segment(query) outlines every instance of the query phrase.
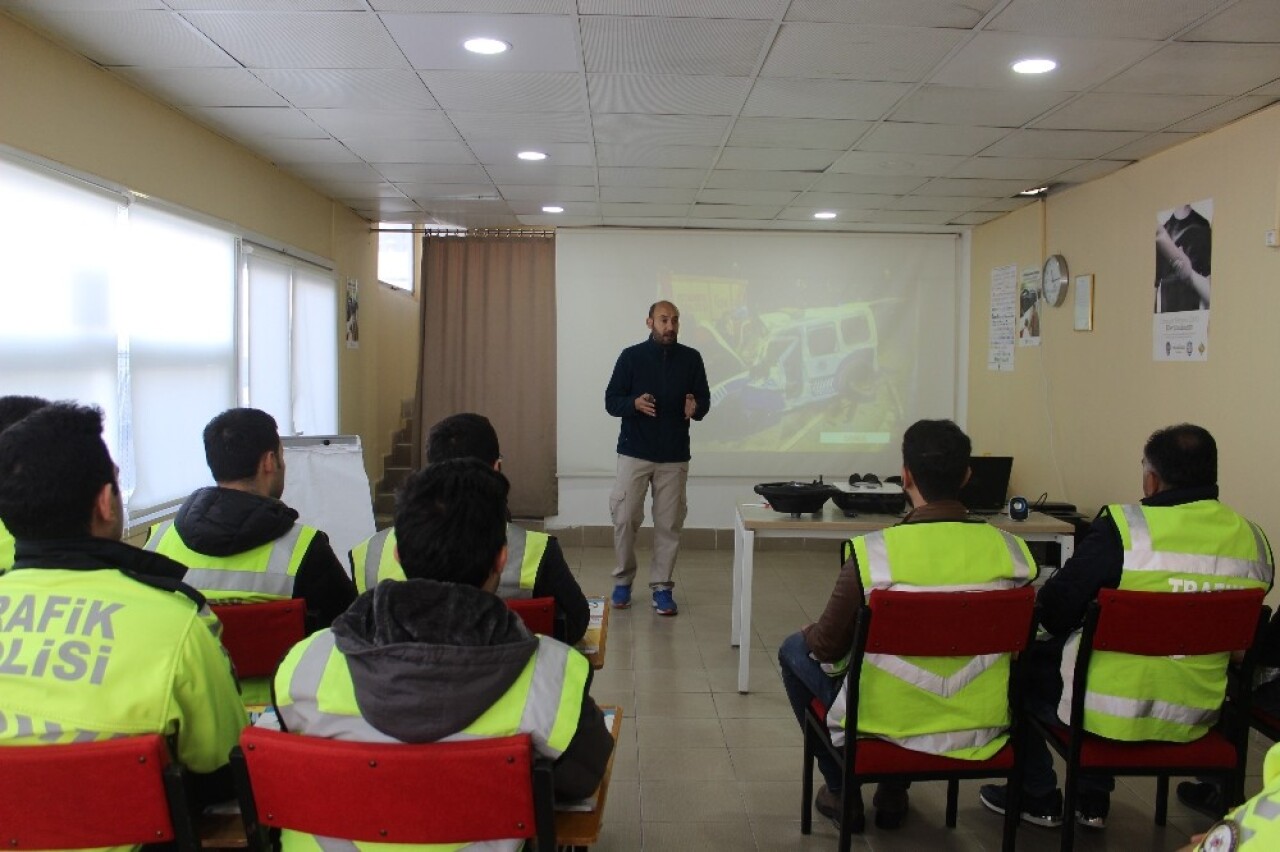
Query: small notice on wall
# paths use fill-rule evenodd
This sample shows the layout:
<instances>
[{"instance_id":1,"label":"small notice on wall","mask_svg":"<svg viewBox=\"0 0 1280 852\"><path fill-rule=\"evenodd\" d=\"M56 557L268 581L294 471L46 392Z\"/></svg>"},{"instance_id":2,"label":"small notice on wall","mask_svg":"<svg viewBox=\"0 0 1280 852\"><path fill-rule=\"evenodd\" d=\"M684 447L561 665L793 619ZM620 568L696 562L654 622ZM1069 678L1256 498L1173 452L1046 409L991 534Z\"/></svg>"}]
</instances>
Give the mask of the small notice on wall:
<instances>
[{"instance_id":1,"label":"small notice on wall","mask_svg":"<svg viewBox=\"0 0 1280 852\"><path fill-rule=\"evenodd\" d=\"M358 321L359 299L359 284L357 279L350 277L347 281L346 294L346 310L345 333L346 346L350 349L359 349L359 330Z\"/></svg>"},{"instance_id":2,"label":"small notice on wall","mask_svg":"<svg viewBox=\"0 0 1280 852\"><path fill-rule=\"evenodd\" d=\"M1022 269L1020 291L1018 301L1017 338L1018 346L1040 346L1041 340L1039 306L1041 287L1041 270L1037 268Z\"/></svg>"},{"instance_id":3,"label":"small notice on wall","mask_svg":"<svg viewBox=\"0 0 1280 852\"><path fill-rule=\"evenodd\" d=\"M991 273L988 371L1012 371L1014 363L1015 325L1017 317L1017 268L1015 264L993 268Z\"/></svg>"}]
</instances>

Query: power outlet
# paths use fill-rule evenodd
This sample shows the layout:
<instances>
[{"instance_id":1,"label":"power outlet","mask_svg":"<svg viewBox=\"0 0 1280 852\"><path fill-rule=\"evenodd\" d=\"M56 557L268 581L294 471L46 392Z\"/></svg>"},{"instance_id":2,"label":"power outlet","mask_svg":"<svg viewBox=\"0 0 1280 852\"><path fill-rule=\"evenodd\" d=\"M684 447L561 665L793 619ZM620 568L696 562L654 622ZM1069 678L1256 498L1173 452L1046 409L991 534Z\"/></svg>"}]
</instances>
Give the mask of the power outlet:
<instances>
[{"instance_id":1,"label":"power outlet","mask_svg":"<svg viewBox=\"0 0 1280 852\"><path fill-rule=\"evenodd\" d=\"M1265 239L1265 245L1269 247L1277 247L1280 243L1280 239L1278 239L1278 233L1276 229L1266 230L1264 237Z\"/></svg>"}]
</instances>

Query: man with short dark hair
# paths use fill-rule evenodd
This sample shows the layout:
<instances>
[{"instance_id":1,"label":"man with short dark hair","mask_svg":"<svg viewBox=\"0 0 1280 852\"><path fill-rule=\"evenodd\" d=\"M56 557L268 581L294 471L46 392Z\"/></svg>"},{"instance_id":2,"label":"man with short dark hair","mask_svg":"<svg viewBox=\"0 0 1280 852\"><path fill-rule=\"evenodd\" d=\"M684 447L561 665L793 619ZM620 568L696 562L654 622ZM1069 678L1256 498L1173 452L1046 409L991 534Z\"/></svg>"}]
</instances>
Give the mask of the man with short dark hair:
<instances>
[{"instance_id":1,"label":"man with short dark hair","mask_svg":"<svg viewBox=\"0 0 1280 852\"><path fill-rule=\"evenodd\" d=\"M496 594L503 599L553 598L556 606L556 638L575 645L584 635L590 620L589 605L565 559L557 538L542 532L528 531L508 521L506 531L509 554ZM477 458L500 473L502 465L498 436L490 421L479 413L460 413L445 418L430 428L426 444L427 463L470 457ZM396 558L396 532L389 527L353 548L349 555L354 579L359 593L371 588L383 579L404 579L404 573Z\"/></svg>"},{"instance_id":2,"label":"man with short dark hair","mask_svg":"<svg viewBox=\"0 0 1280 852\"><path fill-rule=\"evenodd\" d=\"M467 458L435 463L410 476L398 497L395 526L400 559L407 580L384 580L365 593L328 629L314 634L291 650L274 678L275 703L284 730L343 740L414 743L531 734L536 752L553 759L556 796L575 800L592 794L603 776L613 744L599 709L589 695L591 669L582 654L549 637L533 635L494 593L506 559L507 480L479 459Z\"/></svg>"},{"instance_id":3,"label":"man with short dark hair","mask_svg":"<svg viewBox=\"0 0 1280 852\"><path fill-rule=\"evenodd\" d=\"M215 602L251 602L287 598L304 599L309 631L327 626L355 599L355 589L323 532L298 522L298 513L280 500L285 485L285 468L282 445L273 416L253 408L233 408L214 417L203 432L206 460L217 486L197 489L179 508L174 519L154 526L145 547L189 566L185 580ZM257 679L245 682L246 704L265 703L268 684Z\"/></svg>"},{"instance_id":4,"label":"man with short dark hair","mask_svg":"<svg viewBox=\"0 0 1280 852\"><path fill-rule=\"evenodd\" d=\"M1074 665L1086 609L1103 588L1161 592L1194 592L1247 588L1271 588L1274 572L1272 552L1262 529L1218 501L1216 441L1205 428L1186 423L1155 431L1144 445L1142 464L1142 501L1104 506L1066 564L1046 581L1037 598L1041 626L1051 637L1030 647L1032 677L1027 699L1033 713L1053 721L1069 719ZM1128 659L1126 655L1110 655L1090 663L1090 693L1086 701L1085 728L1092 733L1122 741L1154 740L1188 742L1201 737L1215 721L1226 687L1226 659L1218 656L1162 661L1166 666ZM1027 737L1021 818L1034 824L1053 828L1072 816L1084 827L1105 828L1114 778L1090 774L1080 776L1076 814L1065 816L1049 749L1040 737ZM991 810L1003 814L1007 791L1000 785L983 785L979 799Z\"/></svg>"},{"instance_id":5,"label":"man with short dark hair","mask_svg":"<svg viewBox=\"0 0 1280 852\"><path fill-rule=\"evenodd\" d=\"M0 579L0 636L4 636L5 661L0 670L0 740L9 745L55 744L108 739L122 734L161 733L173 739L177 759L196 775L199 800L226 799L230 794L228 756L247 720L225 652L202 620L204 597L180 581L185 569L164 557L121 543L124 516L115 468L102 438L102 414L98 409L57 402L36 410L0 434L0 518L16 537L15 567ZM112 779L84 779L84 783L112 783Z\"/></svg>"},{"instance_id":6,"label":"man with short dark hair","mask_svg":"<svg viewBox=\"0 0 1280 852\"><path fill-rule=\"evenodd\" d=\"M11 426L29 414L48 405L49 401L42 398L31 396L10 395L0 397L0 434ZM7 530L2 522L0 522L0 576L12 567L14 560L14 538Z\"/></svg>"},{"instance_id":7,"label":"man with short dark hair","mask_svg":"<svg viewBox=\"0 0 1280 852\"><path fill-rule=\"evenodd\" d=\"M950 420L920 420L908 428L902 437L903 487L914 507L898 525L856 538L845 544L846 559L821 618L785 640L779 651L782 681L797 719L803 727L805 710L816 697L828 710L827 720L835 742L843 743L846 716L844 678L853 646L857 613L874 589L925 590L939 586L958 592L1023 587L1036 576L1037 568L1024 541L970 516L958 496L969 475L970 439ZM875 736L917 751L962 759L985 760L1005 745L1009 723L1007 655L970 661L975 676L955 693L935 692L931 684L955 672L954 658L904 658L875 655L864 660L859 681L859 736ZM908 808L907 785L902 782L881 782L874 797L876 826L887 830L900 827ZM837 763L821 748L815 756L825 781L814 802L818 811L834 821L840 816L843 777ZM855 797L853 833L866 827L860 791L846 791Z\"/></svg>"}]
</instances>

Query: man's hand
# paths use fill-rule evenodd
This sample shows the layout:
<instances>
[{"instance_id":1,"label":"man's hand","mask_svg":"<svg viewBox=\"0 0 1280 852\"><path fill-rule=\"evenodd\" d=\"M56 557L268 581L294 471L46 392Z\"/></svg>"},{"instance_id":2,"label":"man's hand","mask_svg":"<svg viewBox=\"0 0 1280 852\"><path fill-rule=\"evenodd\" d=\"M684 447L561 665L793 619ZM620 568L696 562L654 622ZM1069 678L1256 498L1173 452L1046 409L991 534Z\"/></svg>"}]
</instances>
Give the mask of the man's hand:
<instances>
[{"instance_id":1,"label":"man's hand","mask_svg":"<svg viewBox=\"0 0 1280 852\"><path fill-rule=\"evenodd\" d=\"M697 408L697 403L695 397L691 394L686 394L684 404L684 417L686 420L691 419L696 412Z\"/></svg>"},{"instance_id":2,"label":"man's hand","mask_svg":"<svg viewBox=\"0 0 1280 852\"><path fill-rule=\"evenodd\" d=\"M635 398L634 405L636 411L647 416L656 417L656 401L654 395L647 393Z\"/></svg>"}]
</instances>

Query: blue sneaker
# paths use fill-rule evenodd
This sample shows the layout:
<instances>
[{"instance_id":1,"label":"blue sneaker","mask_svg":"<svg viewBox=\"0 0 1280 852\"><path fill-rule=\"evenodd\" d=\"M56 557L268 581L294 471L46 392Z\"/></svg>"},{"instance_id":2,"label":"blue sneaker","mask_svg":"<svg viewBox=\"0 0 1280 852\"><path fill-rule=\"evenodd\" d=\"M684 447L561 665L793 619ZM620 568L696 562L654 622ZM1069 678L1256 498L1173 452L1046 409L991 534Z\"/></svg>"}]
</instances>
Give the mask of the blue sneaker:
<instances>
[{"instance_id":1,"label":"blue sneaker","mask_svg":"<svg viewBox=\"0 0 1280 852\"><path fill-rule=\"evenodd\" d=\"M671 589L661 588L653 591L652 595L653 601L653 607L657 614L665 616L675 616L679 610L673 598Z\"/></svg>"},{"instance_id":2,"label":"blue sneaker","mask_svg":"<svg viewBox=\"0 0 1280 852\"><path fill-rule=\"evenodd\" d=\"M616 609L625 609L631 606L631 585L616 585L612 593L611 600L612 607Z\"/></svg>"}]
</instances>

